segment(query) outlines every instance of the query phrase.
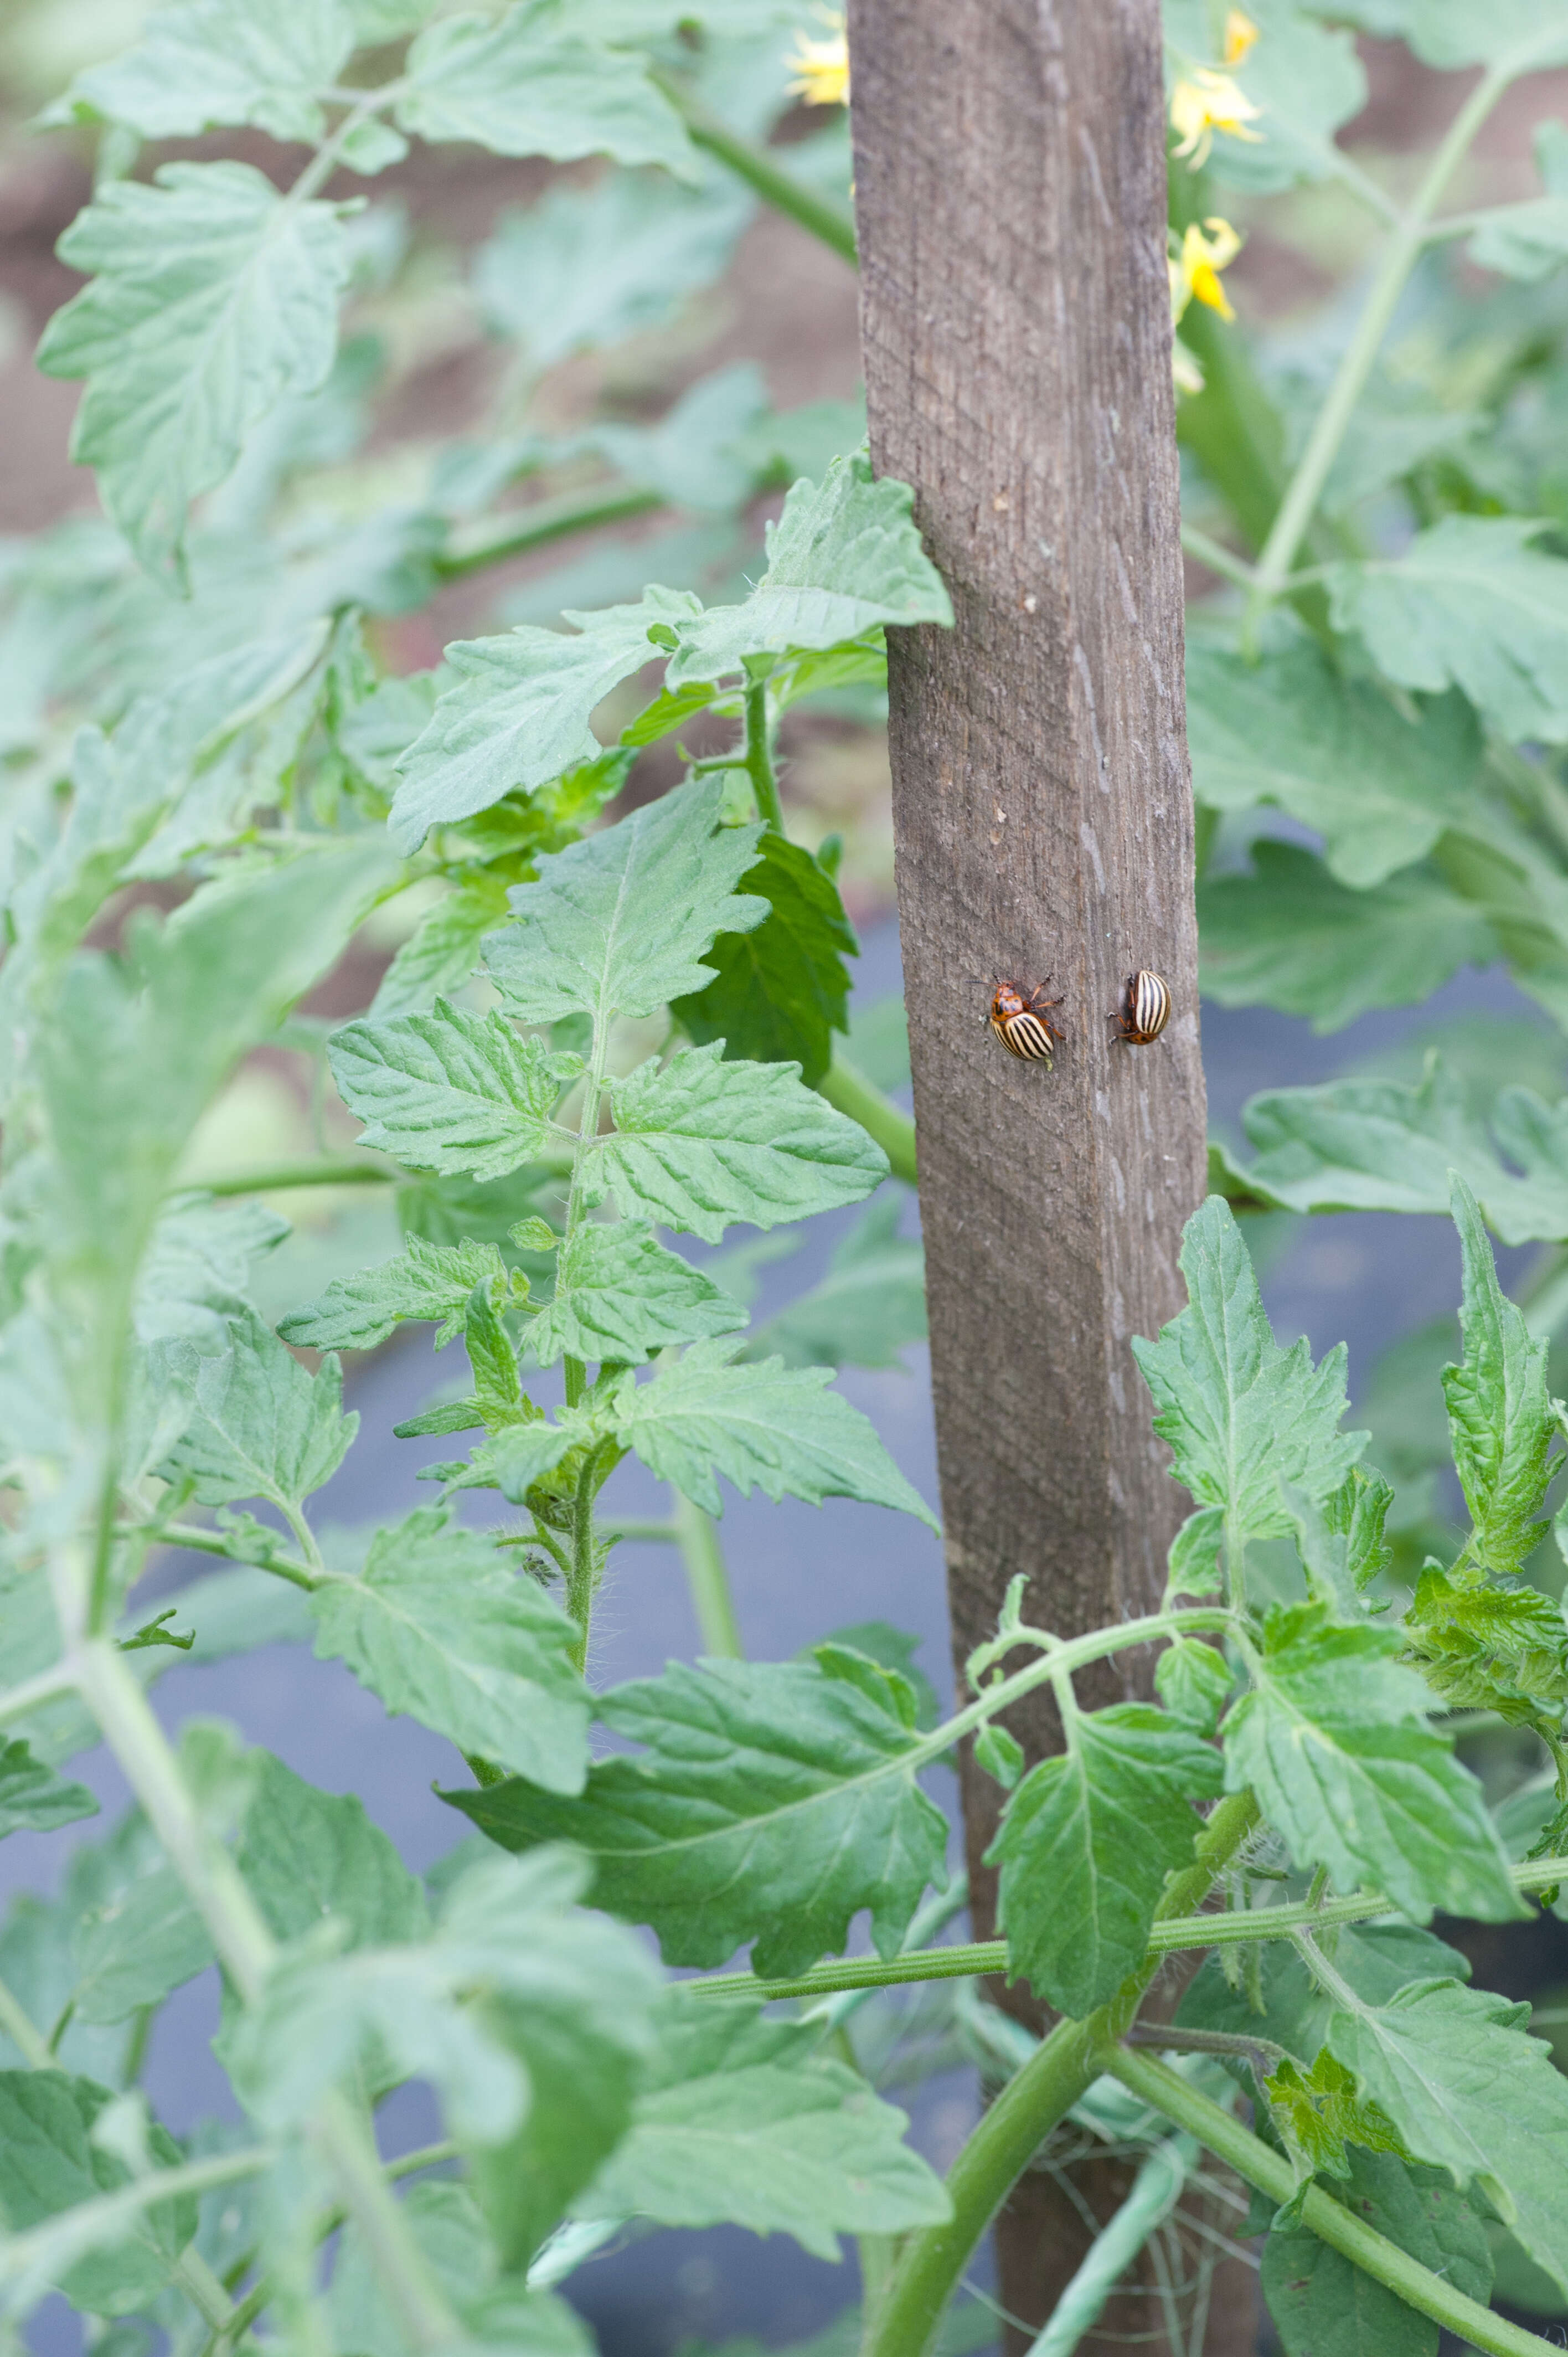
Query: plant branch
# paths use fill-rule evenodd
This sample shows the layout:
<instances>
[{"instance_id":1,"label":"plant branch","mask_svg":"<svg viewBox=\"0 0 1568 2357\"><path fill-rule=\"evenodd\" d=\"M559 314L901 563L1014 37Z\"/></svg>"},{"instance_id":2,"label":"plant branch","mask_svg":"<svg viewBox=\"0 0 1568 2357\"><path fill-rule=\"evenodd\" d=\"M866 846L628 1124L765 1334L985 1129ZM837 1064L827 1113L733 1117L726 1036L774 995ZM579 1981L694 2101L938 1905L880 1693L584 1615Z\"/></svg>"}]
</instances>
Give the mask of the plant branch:
<instances>
[{"instance_id":1,"label":"plant branch","mask_svg":"<svg viewBox=\"0 0 1568 2357\"><path fill-rule=\"evenodd\" d=\"M673 1532L684 1560L688 1587L705 1655L739 1661L745 1658L725 1563L714 1519L677 1491L674 1494Z\"/></svg>"},{"instance_id":2,"label":"plant branch","mask_svg":"<svg viewBox=\"0 0 1568 2357\"><path fill-rule=\"evenodd\" d=\"M310 1160L269 1166L198 1182L199 1191L219 1198L321 1186L350 1186L389 1184L403 1175L392 1166L352 1157L320 1157Z\"/></svg>"},{"instance_id":3,"label":"plant branch","mask_svg":"<svg viewBox=\"0 0 1568 2357\"><path fill-rule=\"evenodd\" d=\"M7 1984L0 1979L0 2029L18 2050L28 2068L48 2070L55 2066L55 2058L47 2040Z\"/></svg>"},{"instance_id":4,"label":"plant branch","mask_svg":"<svg viewBox=\"0 0 1568 2357\"><path fill-rule=\"evenodd\" d=\"M458 578L560 539L660 510L669 504L662 491L620 482L594 492L568 494L504 512L465 533L454 534L446 550L434 559L433 570L440 580Z\"/></svg>"},{"instance_id":5,"label":"plant branch","mask_svg":"<svg viewBox=\"0 0 1568 2357\"><path fill-rule=\"evenodd\" d=\"M112 1642L87 1637L75 1648L76 1680L126 1779L207 1927L220 1959L246 2005L259 1998L276 1956L276 1945L228 1849L206 1827L146 1698ZM423 2258L407 2236L372 2145L347 2100L334 2089L327 2094L310 2123L312 2135L333 2173L419 2357L461 2339L460 2327Z\"/></svg>"},{"instance_id":6,"label":"plant branch","mask_svg":"<svg viewBox=\"0 0 1568 2357\"><path fill-rule=\"evenodd\" d=\"M1458 111L1408 210L1401 218L1375 274L1364 307L1259 556L1249 627L1254 631L1262 607L1283 591L1296 550L1310 522L1329 472L1426 236L1431 216L1448 182L1486 118L1511 81L1528 69L1530 53L1543 45L1540 35L1489 70Z\"/></svg>"},{"instance_id":7,"label":"plant branch","mask_svg":"<svg viewBox=\"0 0 1568 2357\"><path fill-rule=\"evenodd\" d=\"M680 113L694 144L718 159L775 209L799 223L854 267L858 260L854 217L799 181L776 161L771 151L739 138L708 113L675 78L655 71L651 77Z\"/></svg>"},{"instance_id":8,"label":"plant branch","mask_svg":"<svg viewBox=\"0 0 1568 2357\"><path fill-rule=\"evenodd\" d=\"M152 1534L156 1544L214 1555L230 1561L272 1573L309 1592L342 1579L343 1576L323 1567L316 1569L289 1556L270 1552L263 1558L237 1553L225 1541L225 1534L204 1526L173 1523L160 1526Z\"/></svg>"},{"instance_id":9,"label":"plant branch","mask_svg":"<svg viewBox=\"0 0 1568 2357\"><path fill-rule=\"evenodd\" d=\"M1180 537L1184 550L1210 571L1249 592L1256 587L1257 576L1253 565L1197 528L1184 523L1181 527Z\"/></svg>"},{"instance_id":10,"label":"plant branch","mask_svg":"<svg viewBox=\"0 0 1568 2357\"><path fill-rule=\"evenodd\" d=\"M1002 2091L961 2150L947 2180L953 2209L950 2221L913 2234L900 2257L880 2310L868 2326L862 2357L926 2357L946 2308L979 2242L1043 2139L1083 2094L1102 2067L1101 2049L1130 2028L1159 1962L1152 1953L1111 2002L1083 2022L1061 2021ZM1196 1907L1258 1819L1251 1793L1229 1796L1219 1803L1197 1843L1197 1863L1172 1879L1160 1912L1166 1916Z\"/></svg>"},{"instance_id":11,"label":"plant branch","mask_svg":"<svg viewBox=\"0 0 1568 2357\"><path fill-rule=\"evenodd\" d=\"M886 1154L894 1176L911 1187L918 1186L916 1135L914 1124L840 1051L835 1051L827 1071L817 1084L818 1092L839 1111L860 1124Z\"/></svg>"},{"instance_id":12,"label":"plant branch","mask_svg":"<svg viewBox=\"0 0 1568 2357\"><path fill-rule=\"evenodd\" d=\"M1546 2357L1552 2344L1496 2315L1428 2270L1315 2185L1302 2198L1303 2222L1319 2238L1411 2306L1492 2357ZM1116 2044L1098 2058L1129 2090L1192 2135L1246 2179L1283 2206L1298 2193L1293 2168L1231 2115L1154 2057Z\"/></svg>"},{"instance_id":13,"label":"plant branch","mask_svg":"<svg viewBox=\"0 0 1568 2357\"><path fill-rule=\"evenodd\" d=\"M1004 1939L907 1950L887 1959L874 1955L823 1962L792 1980L765 1980L746 1973L718 1973L694 1977L683 1986L696 1995L749 1995L766 2002L919 1982L988 1975L1007 1970L1009 1959ZM1382 1893L1363 1890L1313 1905L1297 1900L1275 1907L1172 1916L1156 1921L1150 1936L1150 1951L1160 1954L1240 1945L1288 1937L1306 1926L1326 1928L1391 1913L1391 1904ZM1526 1892L1568 1879L1568 1857L1534 1860L1509 1867L1516 1888Z\"/></svg>"},{"instance_id":14,"label":"plant branch","mask_svg":"<svg viewBox=\"0 0 1568 2357\"><path fill-rule=\"evenodd\" d=\"M18 2302L44 2292L88 2249L115 2237L117 2228L130 2228L148 2209L163 2201L197 2194L262 2173L277 2157L271 2147L257 2147L151 2172L113 2190L59 2212L35 2227L7 2237L0 2244L0 2285ZM195 2278L208 2305L214 2287L223 2302L222 2330L231 2335L238 2319L220 2285L205 2266Z\"/></svg>"},{"instance_id":15,"label":"plant branch","mask_svg":"<svg viewBox=\"0 0 1568 2357\"><path fill-rule=\"evenodd\" d=\"M48 1670L39 1673L0 1695L0 1725L8 1724L75 1690L77 1685L76 1674L69 1661L63 1660Z\"/></svg>"},{"instance_id":16,"label":"plant branch","mask_svg":"<svg viewBox=\"0 0 1568 2357\"><path fill-rule=\"evenodd\" d=\"M767 679L748 679L744 693L745 745L738 765L745 768L752 785L759 815L771 832L783 836L786 833L773 757L772 724L769 712Z\"/></svg>"}]
</instances>

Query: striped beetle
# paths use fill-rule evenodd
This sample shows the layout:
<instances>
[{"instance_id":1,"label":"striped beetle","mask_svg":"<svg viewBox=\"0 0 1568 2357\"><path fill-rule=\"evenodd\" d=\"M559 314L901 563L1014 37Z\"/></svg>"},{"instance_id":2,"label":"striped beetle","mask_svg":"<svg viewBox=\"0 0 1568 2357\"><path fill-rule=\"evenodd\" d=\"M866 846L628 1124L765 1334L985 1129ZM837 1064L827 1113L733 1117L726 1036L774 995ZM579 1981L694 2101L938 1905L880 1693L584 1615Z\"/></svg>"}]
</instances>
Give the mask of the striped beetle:
<instances>
[{"instance_id":1,"label":"striped beetle","mask_svg":"<svg viewBox=\"0 0 1568 2357\"><path fill-rule=\"evenodd\" d=\"M1062 998L1046 999L1043 995L1050 977L1026 994L1015 982L997 978L988 1019L994 1036L1014 1056L1028 1060L1042 1060L1050 1065L1053 1048L1066 1034L1049 1021L1049 1010L1062 1005Z\"/></svg>"},{"instance_id":2,"label":"striped beetle","mask_svg":"<svg viewBox=\"0 0 1568 2357\"><path fill-rule=\"evenodd\" d=\"M1140 970L1126 978L1121 1008L1110 1018L1117 1027L1118 1038L1127 1044L1146 1045L1156 1039L1166 1026L1171 1009L1170 991L1163 979L1150 970Z\"/></svg>"}]
</instances>

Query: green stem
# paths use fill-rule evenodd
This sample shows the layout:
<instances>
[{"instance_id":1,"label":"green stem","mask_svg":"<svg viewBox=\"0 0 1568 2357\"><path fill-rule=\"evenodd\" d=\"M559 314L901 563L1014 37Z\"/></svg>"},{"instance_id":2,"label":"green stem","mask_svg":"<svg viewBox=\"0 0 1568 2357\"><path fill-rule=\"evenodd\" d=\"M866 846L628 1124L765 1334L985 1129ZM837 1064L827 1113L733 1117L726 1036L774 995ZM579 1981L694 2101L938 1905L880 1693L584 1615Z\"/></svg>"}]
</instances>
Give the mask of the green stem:
<instances>
[{"instance_id":1,"label":"green stem","mask_svg":"<svg viewBox=\"0 0 1568 2357\"><path fill-rule=\"evenodd\" d=\"M1252 565L1195 527L1183 523L1180 534L1183 549L1209 570L1249 592L1255 587L1256 574Z\"/></svg>"},{"instance_id":2,"label":"green stem","mask_svg":"<svg viewBox=\"0 0 1568 2357\"><path fill-rule=\"evenodd\" d=\"M698 1624L703 1652L710 1657L742 1660L745 1656L725 1560L714 1519L678 1491L674 1493L674 1531L684 1561L689 1591Z\"/></svg>"},{"instance_id":3,"label":"green stem","mask_svg":"<svg viewBox=\"0 0 1568 2357\"><path fill-rule=\"evenodd\" d=\"M266 1570L310 1592L343 1577L324 1568L318 1571L288 1556L269 1553L259 1564L251 1556L236 1554L223 1534L202 1526L175 1523L163 1525L156 1534L156 1544L214 1555L234 1562Z\"/></svg>"},{"instance_id":4,"label":"green stem","mask_svg":"<svg viewBox=\"0 0 1568 2357\"><path fill-rule=\"evenodd\" d=\"M600 1451L595 1448L587 1455L580 1471L574 1505L571 1556L566 1576L565 1607L580 1634L571 1652L576 1667L581 1673L585 1667L596 1580L596 1568L593 1507L598 1486L597 1469Z\"/></svg>"},{"instance_id":5,"label":"green stem","mask_svg":"<svg viewBox=\"0 0 1568 2357\"><path fill-rule=\"evenodd\" d=\"M863 2343L863 2357L925 2357L957 2285L981 2239L1042 2141L1103 2068L1101 2050L1130 2028L1160 1961L1153 1953L1111 2001L1083 2022L1061 2021L995 2099L961 2151L947 2179L953 2212L949 2221L911 2236ZM1160 1911L1164 1917L1196 1907L1258 1818L1251 1793L1229 1796L1219 1803L1196 1844L1197 1863L1172 1879Z\"/></svg>"},{"instance_id":6,"label":"green stem","mask_svg":"<svg viewBox=\"0 0 1568 2357\"><path fill-rule=\"evenodd\" d=\"M277 2155L270 2148L253 2147L242 2152L215 2156L152 2173L55 2215L32 2229L6 2238L0 2249L0 2283L13 2289L35 2280L40 2294L83 2250L113 2239L115 2228L130 2229L149 2207L176 2198L199 2194L259 2174L272 2166ZM236 2314L212 2271L191 2251L185 2255L198 2260L191 2271L191 2293L204 2311L222 2300L221 2313L207 2317L230 2335L236 2328Z\"/></svg>"},{"instance_id":7,"label":"green stem","mask_svg":"<svg viewBox=\"0 0 1568 2357\"><path fill-rule=\"evenodd\" d=\"M48 2041L6 1984L0 1979L0 2029L23 2056L27 2067L34 2069L54 2068L54 2058Z\"/></svg>"},{"instance_id":8,"label":"green stem","mask_svg":"<svg viewBox=\"0 0 1568 2357\"><path fill-rule=\"evenodd\" d=\"M247 2006L259 1999L277 1954L275 1943L230 1853L204 1824L163 1732L118 1650L102 1638L88 1638L75 1651L76 1681L115 1758L212 1938L219 1957ZM458 2322L404 2227L367 2133L345 2097L334 2089L324 2098L310 2124L312 2136L338 2182L348 2208L360 2230L418 2357L462 2338ZM59 1574L69 1587L70 1566Z\"/></svg>"},{"instance_id":9,"label":"green stem","mask_svg":"<svg viewBox=\"0 0 1568 2357\"><path fill-rule=\"evenodd\" d=\"M199 1190L218 1198L320 1186L381 1185L394 1182L403 1175L394 1168L354 1157L322 1158L285 1163L195 1182Z\"/></svg>"},{"instance_id":10,"label":"green stem","mask_svg":"<svg viewBox=\"0 0 1568 2357\"><path fill-rule=\"evenodd\" d=\"M740 764L745 768L752 784L759 815L771 832L783 836L786 832L773 756L773 735L767 681L765 677L748 681L744 692L745 744Z\"/></svg>"},{"instance_id":11,"label":"green stem","mask_svg":"<svg viewBox=\"0 0 1568 2357\"><path fill-rule=\"evenodd\" d=\"M1497 2316L1432 2273L1315 2185L1305 2191L1300 2215L1311 2232L1408 2304L1491 2357L1546 2357L1552 2343ZM1243 2178L1282 2205L1291 2201L1297 2190L1292 2168L1235 2118L1150 2054L1115 2046L1101 2052L1099 2061L1135 2094L1195 2136Z\"/></svg>"},{"instance_id":12,"label":"green stem","mask_svg":"<svg viewBox=\"0 0 1568 2357\"><path fill-rule=\"evenodd\" d=\"M273 2284L264 2276L249 2290L224 2324L206 2343L200 2357L219 2357L262 2312L273 2296ZM456 2157L457 2147L448 2139L412 2151L382 2165L382 2173L389 2183ZM317 2221L313 2232L318 2244L347 2223L348 2212L337 2209Z\"/></svg>"},{"instance_id":13,"label":"green stem","mask_svg":"<svg viewBox=\"0 0 1568 2357\"><path fill-rule=\"evenodd\" d=\"M858 262L854 218L840 207L799 182L775 160L771 151L741 139L703 110L676 79L656 72L651 76L682 117L693 144L715 156L772 207L802 226L853 266Z\"/></svg>"},{"instance_id":14,"label":"green stem","mask_svg":"<svg viewBox=\"0 0 1568 2357\"><path fill-rule=\"evenodd\" d=\"M1395 229L1375 276L1363 310L1286 490L1259 557L1250 622L1253 629L1263 607L1281 593L1409 277L1424 242L1430 217L1448 181L1491 109L1524 65L1504 59L1489 70L1459 110L1412 203Z\"/></svg>"},{"instance_id":15,"label":"green stem","mask_svg":"<svg viewBox=\"0 0 1568 2357\"><path fill-rule=\"evenodd\" d=\"M665 495L654 489L622 483L590 493L569 494L509 511L453 538L447 549L434 560L434 572L441 579L455 579L567 536L632 519L667 506Z\"/></svg>"},{"instance_id":16,"label":"green stem","mask_svg":"<svg viewBox=\"0 0 1568 2357\"><path fill-rule=\"evenodd\" d=\"M75 1690L78 1682L74 1670L67 1661L62 1662L0 1694L0 1726L10 1723Z\"/></svg>"},{"instance_id":17,"label":"green stem","mask_svg":"<svg viewBox=\"0 0 1568 2357\"><path fill-rule=\"evenodd\" d=\"M858 1071L842 1051L836 1051L823 1078L817 1083L818 1091L836 1109L860 1124L886 1154L894 1176L911 1187L918 1186L918 1174L915 1124Z\"/></svg>"}]
</instances>

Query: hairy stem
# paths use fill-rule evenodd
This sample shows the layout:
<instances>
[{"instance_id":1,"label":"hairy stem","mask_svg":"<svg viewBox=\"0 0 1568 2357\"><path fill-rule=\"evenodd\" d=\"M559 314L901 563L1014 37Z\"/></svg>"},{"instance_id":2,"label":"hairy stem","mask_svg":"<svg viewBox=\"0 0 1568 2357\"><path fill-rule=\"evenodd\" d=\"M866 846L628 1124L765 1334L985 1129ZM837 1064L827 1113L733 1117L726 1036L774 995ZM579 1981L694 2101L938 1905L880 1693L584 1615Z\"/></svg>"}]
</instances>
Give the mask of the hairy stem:
<instances>
[{"instance_id":1,"label":"hairy stem","mask_svg":"<svg viewBox=\"0 0 1568 2357\"><path fill-rule=\"evenodd\" d=\"M863 2343L864 2357L924 2357L972 2253L1039 2145L1103 2068L1102 2050L1130 2028L1160 1961L1152 1952L1112 2001L1083 2022L1061 2021L995 2099L962 2148L947 2179L954 2212L949 2221L911 2236ZM1160 1911L1164 1918L1196 1907L1258 1819L1251 1793L1222 1799L1197 1839L1195 1865L1172 1879Z\"/></svg>"},{"instance_id":2,"label":"hairy stem","mask_svg":"<svg viewBox=\"0 0 1568 2357\"><path fill-rule=\"evenodd\" d=\"M703 1652L710 1657L741 1660L745 1657L726 1567L714 1521L702 1509L676 1491L674 1494L674 1529L685 1566L689 1591L698 1624Z\"/></svg>"},{"instance_id":3,"label":"hairy stem","mask_svg":"<svg viewBox=\"0 0 1568 2357\"><path fill-rule=\"evenodd\" d=\"M566 1577L565 1605L568 1614L578 1629L578 1638L572 1649L572 1658L580 1673L585 1668L597 1572L593 1507L598 1486L597 1469L600 1451L591 1450L583 1463L574 1503L571 1553Z\"/></svg>"},{"instance_id":4,"label":"hairy stem","mask_svg":"<svg viewBox=\"0 0 1568 2357\"><path fill-rule=\"evenodd\" d=\"M774 759L773 727L769 708L766 678L748 681L744 694L745 740L742 762L753 787L758 813L771 832L783 836L785 829Z\"/></svg>"},{"instance_id":5,"label":"hairy stem","mask_svg":"<svg viewBox=\"0 0 1568 2357\"><path fill-rule=\"evenodd\" d=\"M1491 2357L1544 2357L1552 2344L1499 2318L1431 2272L1315 2185L1305 2195L1301 2213L1306 2227L1408 2304ZM1117 2045L1103 2050L1098 2060L1136 2095L1189 2132L1247 2180L1283 2205L1297 2191L1293 2169L1235 2118L1152 2055Z\"/></svg>"},{"instance_id":6,"label":"hairy stem","mask_svg":"<svg viewBox=\"0 0 1568 2357\"><path fill-rule=\"evenodd\" d=\"M768 205L799 223L853 266L858 262L854 223L849 212L796 180L768 150L738 137L708 113L676 79L656 72L652 77L681 114L694 144L713 156L755 190Z\"/></svg>"},{"instance_id":7,"label":"hairy stem","mask_svg":"<svg viewBox=\"0 0 1568 2357\"><path fill-rule=\"evenodd\" d=\"M918 1186L915 1124L854 1067L841 1050L835 1051L827 1071L816 1086L826 1101L862 1126L886 1155L894 1176L911 1187Z\"/></svg>"}]
</instances>

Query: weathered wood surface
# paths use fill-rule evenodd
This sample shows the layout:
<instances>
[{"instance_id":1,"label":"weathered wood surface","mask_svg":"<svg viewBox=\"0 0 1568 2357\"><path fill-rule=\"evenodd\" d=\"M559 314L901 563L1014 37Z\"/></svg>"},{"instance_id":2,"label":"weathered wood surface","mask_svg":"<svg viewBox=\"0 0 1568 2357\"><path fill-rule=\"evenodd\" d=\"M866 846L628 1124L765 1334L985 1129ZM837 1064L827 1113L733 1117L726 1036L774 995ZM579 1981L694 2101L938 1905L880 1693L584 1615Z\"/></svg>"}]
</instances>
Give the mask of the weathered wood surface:
<instances>
[{"instance_id":1,"label":"weathered wood surface","mask_svg":"<svg viewBox=\"0 0 1568 2357\"><path fill-rule=\"evenodd\" d=\"M941 1491L956 1660L993 1631L1008 1578L1027 1573L1026 1613L1065 1635L1153 1607L1162 1591L1165 1547L1188 1502L1169 1479L1129 1341L1155 1331L1185 1300L1176 1261L1182 1225L1205 1191L1205 1099L1198 1039L1191 793L1184 732L1182 593L1165 242L1165 150L1157 0L850 0L853 103L864 354L875 465L915 485L918 520L953 596L957 628L892 634L891 739L899 908L911 1039ZM995 974L1034 984L1051 974L1070 1034L1052 1070L1008 1057L985 1027ZM1077 2254L1039 2250L1045 2212L1003 2249L1006 2304L1034 2319ZM1164 1037L1145 1049L1115 1044L1111 1018L1127 974L1144 965L1166 978L1175 1006ZM980 1864L1002 1795L972 1770L963 1788L978 1934L989 1932L993 1884ZM1046 1700L1012 1722L1032 1757L1054 1745L1054 1719ZM1107 1702L1149 1673L1125 1655L1083 1697Z\"/></svg>"}]
</instances>

